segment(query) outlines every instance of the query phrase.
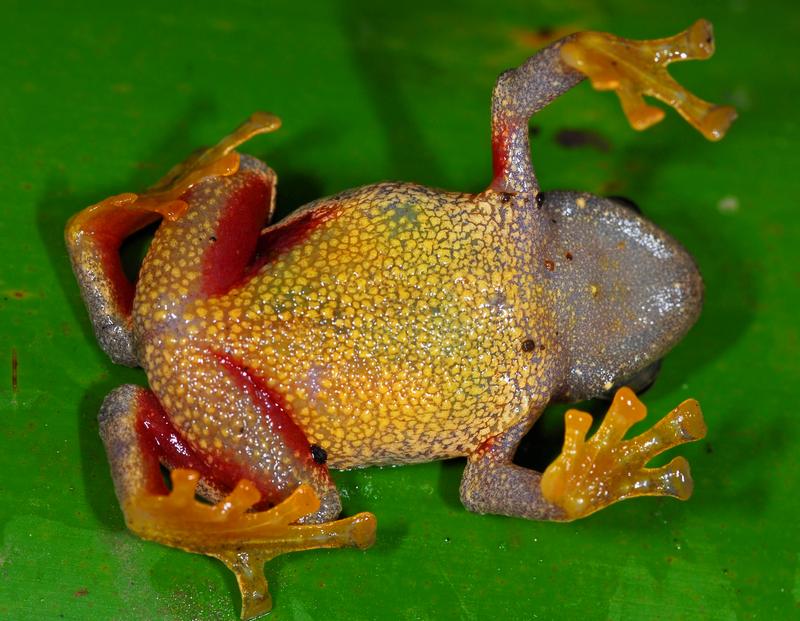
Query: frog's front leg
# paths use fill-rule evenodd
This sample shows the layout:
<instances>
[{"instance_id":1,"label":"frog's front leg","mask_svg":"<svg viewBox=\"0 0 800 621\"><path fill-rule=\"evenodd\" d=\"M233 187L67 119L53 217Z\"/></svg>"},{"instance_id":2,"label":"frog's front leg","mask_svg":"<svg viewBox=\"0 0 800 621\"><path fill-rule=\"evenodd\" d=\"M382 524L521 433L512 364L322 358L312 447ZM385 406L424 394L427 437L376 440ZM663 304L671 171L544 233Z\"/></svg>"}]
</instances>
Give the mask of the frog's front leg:
<instances>
[{"instance_id":1,"label":"frog's front leg","mask_svg":"<svg viewBox=\"0 0 800 621\"><path fill-rule=\"evenodd\" d=\"M633 424L645 418L647 410L630 389L622 388L617 393L601 426L588 442L584 439L593 419L588 414L574 410L567 411L564 447L560 456L542 474L514 465L511 461L519 441L530 426L529 421L484 444L469 459L461 485L462 501L468 509L481 513L492 513L529 518L567 521L583 517L618 501L638 496L670 496L685 500L692 494L693 486L688 464L682 456L659 468L646 468L647 462L672 447L703 438L707 430L699 406L695 400L685 401L643 434L624 441L623 436Z\"/></svg>"},{"instance_id":2,"label":"frog's front leg","mask_svg":"<svg viewBox=\"0 0 800 621\"><path fill-rule=\"evenodd\" d=\"M541 410L530 416L528 420L513 427L501 435L487 440L469 456L460 487L461 501L468 510L478 513L491 513L540 520L560 520L566 517L562 509L544 498L541 492L541 473L513 464L512 460L519 443L541 412Z\"/></svg>"},{"instance_id":3,"label":"frog's front leg","mask_svg":"<svg viewBox=\"0 0 800 621\"><path fill-rule=\"evenodd\" d=\"M208 464L198 452L182 440L179 430L172 428L156 396L151 391L127 384L110 393L104 402L99 416L101 433L109 459L116 491L128 527L139 536L188 551L212 556L222 561L235 573L242 595L242 619L250 619L270 610L271 600L263 570L264 563L279 554L310 549L350 546L366 548L374 541L375 519L370 513L321 524L296 524L303 519L319 513L321 501L309 485L301 485L271 509L254 510L262 495L251 481L240 480L232 490L215 504L200 503L195 498L196 493L206 497L215 495L205 480L198 490L198 485L209 472ZM168 489L161 473L161 465L179 466L171 471L172 489Z\"/></svg>"},{"instance_id":4,"label":"frog's front leg","mask_svg":"<svg viewBox=\"0 0 800 621\"><path fill-rule=\"evenodd\" d=\"M634 41L599 32L583 32L570 35L544 49L517 68L505 72L498 78L493 94L492 112L493 180L490 188L496 192L538 194L539 188L529 156L528 118L588 76L597 90L616 90L623 109L633 128L644 129L664 118L664 111L644 103L643 95L655 97L675 108L683 118L709 139L719 141L737 115L731 106L715 106L698 98L683 88L669 76L665 67L672 62L708 58L714 53L714 43L711 23L699 20L688 29L672 37L654 40Z\"/></svg>"}]
</instances>

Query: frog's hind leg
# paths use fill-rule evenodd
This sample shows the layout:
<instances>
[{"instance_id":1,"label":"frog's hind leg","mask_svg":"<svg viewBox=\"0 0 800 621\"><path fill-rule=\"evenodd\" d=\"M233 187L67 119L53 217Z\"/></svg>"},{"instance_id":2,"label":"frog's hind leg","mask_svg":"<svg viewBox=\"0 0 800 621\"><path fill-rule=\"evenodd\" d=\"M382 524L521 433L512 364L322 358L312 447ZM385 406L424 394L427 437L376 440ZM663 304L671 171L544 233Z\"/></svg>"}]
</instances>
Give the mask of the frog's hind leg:
<instances>
[{"instance_id":1,"label":"frog's hind leg","mask_svg":"<svg viewBox=\"0 0 800 621\"><path fill-rule=\"evenodd\" d=\"M638 496L670 496L684 500L692 494L693 485L687 461L680 456L660 468L645 468L649 460L672 447L705 437L706 429L699 406L695 400L685 401L643 434L628 440L622 439L627 430L646 416L646 409L629 388L622 388L617 393L601 426L588 442L584 439L592 420L590 415L572 409L567 413L564 447L560 456L542 474L511 464L518 442L530 426L530 422L513 428L504 435L482 445L468 461L461 487L462 501L468 509L482 513L496 513L533 519L571 520L583 517L618 501Z\"/></svg>"},{"instance_id":2,"label":"frog's hind leg","mask_svg":"<svg viewBox=\"0 0 800 621\"><path fill-rule=\"evenodd\" d=\"M260 511L254 510L261 496L255 484L241 479L236 487L216 504L200 503L196 498L203 465L188 446L177 447L190 469L178 468L171 472L172 490L168 489L161 472L161 464L171 461L168 444L181 443L177 429L167 439L161 436L159 416L162 411L156 396L150 391L137 386L125 385L110 393L104 402L99 416L101 433L110 462L115 488L128 527L139 536L188 551L212 556L224 562L236 575L242 597L242 619L251 619L270 610L271 602L263 569L264 562L280 554L296 551L347 546L365 548L374 541L375 519L371 514L359 514L350 518L319 524L296 524L319 510L320 501L311 487L302 485L272 508Z\"/></svg>"},{"instance_id":3,"label":"frog's hind leg","mask_svg":"<svg viewBox=\"0 0 800 621\"><path fill-rule=\"evenodd\" d=\"M200 151L172 169L167 175L145 192L138 194L130 192L112 196L83 210L71 218L65 229L65 241L82 296L88 309L99 344L115 363L134 366L139 364L134 344L131 314L135 288L124 272L119 251L125 239L162 218L166 221L177 221L188 209L187 192L208 178L230 177L240 170L240 156L233 149L256 134L273 131L281 125L278 118L266 113L256 113L213 147ZM265 220L271 218L275 205L275 173L262 165L262 174L268 187Z\"/></svg>"}]
</instances>

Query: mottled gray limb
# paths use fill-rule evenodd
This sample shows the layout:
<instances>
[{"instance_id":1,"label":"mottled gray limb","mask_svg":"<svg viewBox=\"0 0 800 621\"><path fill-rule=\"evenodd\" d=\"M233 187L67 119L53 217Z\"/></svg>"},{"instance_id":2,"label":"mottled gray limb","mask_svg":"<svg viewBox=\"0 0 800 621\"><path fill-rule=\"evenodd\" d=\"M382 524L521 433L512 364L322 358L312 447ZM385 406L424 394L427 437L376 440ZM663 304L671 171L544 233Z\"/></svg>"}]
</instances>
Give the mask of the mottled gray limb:
<instances>
[{"instance_id":1,"label":"mottled gray limb","mask_svg":"<svg viewBox=\"0 0 800 621\"><path fill-rule=\"evenodd\" d=\"M135 352L132 323L129 313L122 309L115 295L112 279L106 269L106 259L93 236L78 234L67 242L72 265L84 302L89 314L98 343L114 363L134 367L139 365Z\"/></svg>"},{"instance_id":2,"label":"mottled gray limb","mask_svg":"<svg viewBox=\"0 0 800 621\"><path fill-rule=\"evenodd\" d=\"M105 398L98 416L100 434L106 449L116 493L121 506L125 506L126 501L144 490L152 472L148 472L148 468L158 468L158 464L148 464L142 452L136 428L136 419L139 400L148 390L142 387L128 384L116 388Z\"/></svg>"},{"instance_id":3,"label":"mottled gray limb","mask_svg":"<svg viewBox=\"0 0 800 621\"><path fill-rule=\"evenodd\" d=\"M492 113L492 132L494 179L490 188L499 192L538 194L539 187L531 161L528 131L528 119L555 99L582 81L586 76L566 65L561 59L560 51L563 44L574 37L568 36L542 50L517 68L509 70L500 75L493 90Z\"/></svg>"},{"instance_id":4,"label":"mottled gray limb","mask_svg":"<svg viewBox=\"0 0 800 621\"><path fill-rule=\"evenodd\" d=\"M547 501L542 495L540 487L541 473L515 465L511 462L520 441L541 412L539 410L527 420L511 428L492 442L490 446L483 448L474 455L469 457L462 479L460 490L462 503L470 511L483 514L488 513L538 520L565 520L563 510Z\"/></svg>"}]
</instances>

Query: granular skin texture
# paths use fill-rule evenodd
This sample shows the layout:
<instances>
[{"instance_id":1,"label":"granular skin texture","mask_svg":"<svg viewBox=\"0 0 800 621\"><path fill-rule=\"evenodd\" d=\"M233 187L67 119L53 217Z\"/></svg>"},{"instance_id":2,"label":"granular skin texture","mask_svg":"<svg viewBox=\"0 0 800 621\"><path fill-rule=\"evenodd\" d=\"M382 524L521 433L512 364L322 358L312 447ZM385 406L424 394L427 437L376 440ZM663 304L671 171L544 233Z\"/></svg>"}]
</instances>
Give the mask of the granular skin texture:
<instances>
[{"instance_id":1,"label":"granular skin texture","mask_svg":"<svg viewBox=\"0 0 800 621\"><path fill-rule=\"evenodd\" d=\"M560 347L553 337L553 293L547 293L528 257L536 255L531 233L536 222L492 190L478 196L433 191L419 186L387 183L357 189L309 205L307 209L324 214L298 244L283 249L245 282L224 294L208 298L191 295L202 288L202 259L213 225L199 208L190 211L178 222L161 226L143 268L135 305L136 331L141 337L143 363L154 392L191 441L212 454L240 456L264 467L282 456L255 404L236 390L234 379L216 363L212 352L240 361L281 397L292 418L311 442L326 450L328 467L339 468L405 463L465 455L482 442L515 424L550 397L555 368L546 358L558 356ZM214 197L204 198L202 186L195 191L194 200L214 202L243 182L237 177L213 184ZM284 235L307 223L301 212L281 225ZM530 339L543 346L534 352L521 351L520 344Z\"/></svg>"}]
</instances>

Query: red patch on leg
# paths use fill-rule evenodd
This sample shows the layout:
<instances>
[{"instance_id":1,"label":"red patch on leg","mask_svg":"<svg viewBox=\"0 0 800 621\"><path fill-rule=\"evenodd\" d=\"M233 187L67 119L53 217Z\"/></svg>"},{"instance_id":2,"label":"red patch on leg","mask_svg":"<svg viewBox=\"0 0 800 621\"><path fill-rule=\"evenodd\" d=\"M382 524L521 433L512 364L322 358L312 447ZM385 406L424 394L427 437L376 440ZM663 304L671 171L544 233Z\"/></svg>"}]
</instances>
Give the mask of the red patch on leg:
<instances>
[{"instance_id":1,"label":"red patch on leg","mask_svg":"<svg viewBox=\"0 0 800 621\"><path fill-rule=\"evenodd\" d=\"M505 123L498 122L493 126L492 139L492 149L493 177L492 186L500 182L505 177L507 170L507 161L509 148L508 141L508 129Z\"/></svg>"},{"instance_id":2,"label":"red patch on leg","mask_svg":"<svg viewBox=\"0 0 800 621\"><path fill-rule=\"evenodd\" d=\"M128 317L131 312L134 294L134 286L126 276L123 269L119 251L124 239L155 221L161 216L151 211L128 208L115 208L112 201L117 197L113 197L98 206L103 207L108 201L108 206L104 208L92 208L85 210L73 218L67 228L68 244L77 244L78 235L90 237L98 254L103 273L107 277L112 289L112 298L117 307Z\"/></svg>"},{"instance_id":3,"label":"red patch on leg","mask_svg":"<svg viewBox=\"0 0 800 621\"><path fill-rule=\"evenodd\" d=\"M319 207L306 211L270 227L262 233L258 240L254 261L248 271L248 275L253 275L263 266L274 261L283 254L304 242L319 226L336 217L339 212L339 204L331 204L323 207Z\"/></svg>"},{"instance_id":4,"label":"red patch on leg","mask_svg":"<svg viewBox=\"0 0 800 621\"><path fill-rule=\"evenodd\" d=\"M254 483L262 496L261 503L276 504L284 498L276 489L261 477L256 476L245 468L227 461L219 460L209 463L208 456L194 447L172 423L154 393L146 391L139 397L137 405L136 429L149 478L146 483L148 492L165 495L168 491L160 472L160 462L164 462L171 468L187 468L197 471L203 480L223 494L229 493L241 479L247 479Z\"/></svg>"},{"instance_id":5,"label":"red patch on leg","mask_svg":"<svg viewBox=\"0 0 800 621\"><path fill-rule=\"evenodd\" d=\"M491 450L497 439L497 436L491 436L483 441L476 449L474 453L474 457L481 457L486 453Z\"/></svg>"},{"instance_id":6,"label":"red patch on leg","mask_svg":"<svg viewBox=\"0 0 800 621\"><path fill-rule=\"evenodd\" d=\"M257 173L249 171L241 174L246 175L245 183L228 197L216 226L214 234L215 240L208 246L203 258L203 294L210 296L224 294L242 279L248 265L252 261L263 225L269 212L272 190L272 185Z\"/></svg>"},{"instance_id":7,"label":"red patch on leg","mask_svg":"<svg viewBox=\"0 0 800 621\"><path fill-rule=\"evenodd\" d=\"M279 437L294 454L300 468L322 474L327 478L327 467L323 464L317 463L313 458L310 444L304 432L291 417L289 409L280 393L272 389L252 370L229 355L222 353L215 353L216 358L235 380L239 387L246 392L250 398L257 406L268 423L272 433Z\"/></svg>"}]
</instances>

